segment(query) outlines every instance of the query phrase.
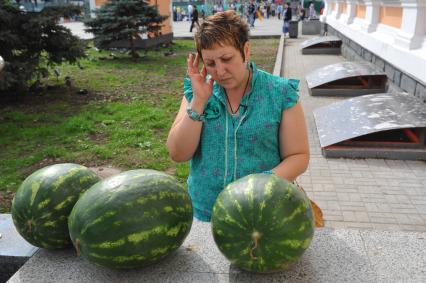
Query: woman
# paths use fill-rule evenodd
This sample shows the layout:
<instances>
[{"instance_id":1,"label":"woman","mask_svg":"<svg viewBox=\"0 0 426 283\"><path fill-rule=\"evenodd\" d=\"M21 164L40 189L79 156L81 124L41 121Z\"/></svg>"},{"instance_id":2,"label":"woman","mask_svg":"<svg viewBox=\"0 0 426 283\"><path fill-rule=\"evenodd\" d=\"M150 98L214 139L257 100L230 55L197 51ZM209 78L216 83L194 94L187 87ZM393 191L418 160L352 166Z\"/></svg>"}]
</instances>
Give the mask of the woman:
<instances>
[{"instance_id":1,"label":"woman","mask_svg":"<svg viewBox=\"0 0 426 283\"><path fill-rule=\"evenodd\" d=\"M301 106L298 102L298 80L291 80L277 77L259 69L250 60L250 45L248 34L249 28L246 22L231 10L208 17L201 25L195 36L197 55L189 54L187 62L187 77L184 81L184 94L179 111L169 133L167 145L171 158L178 162L190 160L190 172L188 180L188 189L193 202L194 216L202 221L210 221L212 207L218 195L227 184L252 173L271 173L292 181L307 169L309 158L309 151L305 120ZM199 71L200 59L203 63L203 68Z\"/></svg>"}]
</instances>

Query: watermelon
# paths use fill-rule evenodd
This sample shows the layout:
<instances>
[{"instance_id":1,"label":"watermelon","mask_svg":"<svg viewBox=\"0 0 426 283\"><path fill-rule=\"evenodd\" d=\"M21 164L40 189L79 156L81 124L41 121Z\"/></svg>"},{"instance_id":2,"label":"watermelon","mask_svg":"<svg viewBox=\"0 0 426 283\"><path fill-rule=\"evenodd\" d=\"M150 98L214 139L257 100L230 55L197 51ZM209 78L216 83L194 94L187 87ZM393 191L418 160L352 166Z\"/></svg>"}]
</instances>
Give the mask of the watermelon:
<instances>
[{"instance_id":1,"label":"watermelon","mask_svg":"<svg viewBox=\"0 0 426 283\"><path fill-rule=\"evenodd\" d=\"M158 262L180 247L190 230L193 217L191 200L185 188L178 183L175 178L159 171L143 169L124 172L108 178L96 184L81 197L73 209L69 218L69 225L70 235L77 252L90 261L98 265L111 268L122 269L139 268Z\"/></svg>"},{"instance_id":2,"label":"watermelon","mask_svg":"<svg viewBox=\"0 0 426 283\"><path fill-rule=\"evenodd\" d=\"M309 199L299 187L273 174L252 174L235 181L227 186L219 195L214 205L212 213L212 229L214 240L219 249L232 264L244 270L262 273L284 270L301 256L310 244L314 233L314 219Z\"/></svg>"},{"instance_id":3,"label":"watermelon","mask_svg":"<svg viewBox=\"0 0 426 283\"><path fill-rule=\"evenodd\" d=\"M18 189L13 200L11 211L14 224L20 235L31 244L38 247L49 249L63 248L71 245L68 228L68 217L74 205L77 201L80 195L101 179L94 172L83 166L76 164L66 163L48 166L38 170L27 177Z\"/></svg>"}]
</instances>

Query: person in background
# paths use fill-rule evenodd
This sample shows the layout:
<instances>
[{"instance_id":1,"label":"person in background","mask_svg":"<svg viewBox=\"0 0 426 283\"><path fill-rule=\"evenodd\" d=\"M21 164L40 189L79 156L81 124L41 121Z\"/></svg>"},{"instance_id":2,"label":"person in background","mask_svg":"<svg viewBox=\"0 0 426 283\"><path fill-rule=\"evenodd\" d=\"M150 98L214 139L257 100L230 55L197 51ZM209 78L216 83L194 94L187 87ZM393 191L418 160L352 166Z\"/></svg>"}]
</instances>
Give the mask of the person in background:
<instances>
[{"instance_id":1,"label":"person in background","mask_svg":"<svg viewBox=\"0 0 426 283\"><path fill-rule=\"evenodd\" d=\"M188 20L191 21L192 19L193 9L193 5L189 4L188 5L187 9L188 13Z\"/></svg>"},{"instance_id":2,"label":"person in background","mask_svg":"<svg viewBox=\"0 0 426 283\"><path fill-rule=\"evenodd\" d=\"M320 15L323 15L324 10L325 6L325 2L323 1L321 1L320 4Z\"/></svg>"},{"instance_id":3,"label":"person in background","mask_svg":"<svg viewBox=\"0 0 426 283\"><path fill-rule=\"evenodd\" d=\"M313 2L311 1L309 5L308 15L308 19L316 19L317 17L315 7Z\"/></svg>"},{"instance_id":4,"label":"person in background","mask_svg":"<svg viewBox=\"0 0 426 283\"><path fill-rule=\"evenodd\" d=\"M177 10L176 6L173 6L173 21L177 21Z\"/></svg>"},{"instance_id":5,"label":"person in background","mask_svg":"<svg viewBox=\"0 0 426 283\"><path fill-rule=\"evenodd\" d=\"M196 23L199 29L200 26L198 20L198 11L196 6L194 5L193 4L192 15L192 19L190 29L190 31L191 33L194 26L195 22Z\"/></svg>"},{"instance_id":6,"label":"person in background","mask_svg":"<svg viewBox=\"0 0 426 283\"><path fill-rule=\"evenodd\" d=\"M304 8L301 8L300 11L299 16L301 21L303 21L304 20L306 15L304 14L306 13Z\"/></svg>"},{"instance_id":7,"label":"person in background","mask_svg":"<svg viewBox=\"0 0 426 283\"><path fill-rule=\"evenodd\" d=\"M283 28L284 38L289 31L289 23L292 18L291 8L289 7L289 3L285 3L283 14Z\"/></svg>"},{"instance_id":8,"label":"person in background","mask_svg":"<svg viewBox=\"0 0 426 283\"><path fill-rule=\"evenodd\" d=\"M277 6L278 19L279 19L280 21L281 17L283 11L283 7L282 3L278 3L280 4Z\"/></svg>"},{"instance_id":9,"label":"person in background","mask_svg":"<svg viewBox=\"0 0 426 283\"><path fill-rule=\"evenodd\" d=\"M240 4L239 9L240 15L244 16L245 14L245 12L247 7L246 5L246 1L244 4Z\"/></svg>"},{"instance_id":10,"label":"person in background","mask_svg":"<svg viewBox=\"0 0 426 283\"><path fill-rule=\"evenodd\" d=\"M210 221L213 206L220 192L230 183L238 179L254 173L273 174L292 182L307 169L309 161L309 146L305 120L298 93L299 80L285 78L273 75L257 67L251 60L251 47L249 39L249 28L246 21L231 10L207 17L195 35L196 55L189 53L187 61L187 74L183 83L183 95L178 113L171 127L167 140L167 148L171 159L177 162L190 161L190 169L187 182L195 218L201 221Z\"/></svg>"},{"instance_id":11,"label":"person in background","mask_svg":"<svg viewBox=\"0 0 426 283\"><path fill-rule=\"evenodd\" d=\"M265 7L266 5L266 17L269 19L271 11L271 3L268 1L267 0Z\"/></svg>"},{"instance_id":12,"label":"person in background","mask_svg":"<svg viewBox=\"0 0 426 283\"><path fill-rule=\"evenodd\" d=\"M272 2L270 7L271 11L271 15L274 19L275 18L276 12L276 4L273 2Z\"/></svg>"},{"instance_id":13,"label":"person in background","mask_svg":"<svg viewBox=\"0 0 426 283\"><path fill-rule=\"evenodd\" d=\"M223 4L220 2L218 6L218 10L216 11L220 12L223 12L224 10Z\"/></svg>"},{"instance_id":14,"label":"person in background","mask_svg":"<svg viewBox=\"0 0 426 283\"><path fill-rule=\"evenodd\" d=\"M248 7L247 12L248 21L250 25L250 27L254 27L254 24L256 16L257 11L256 9L256 5L254 4L254 0L250 0L250 3Z\"/></svg>"},{"instance_id":15,"label":"person in background","mask_svg":"<svg viewBox=\"0 0 426 283\"><path fill-rule=\"evenodd\" d=\"M181 13L182 21L188 21L189 20L187 15L186 14L185 8L184 10L182 7Z\"/></svg>"},{"instance_id":16,"label":"person in background","mask_svg":"<svg viewBox=\"0 0 426 283\"><path fill-rule=\"evenodd\" d=\"M182 20L181 7L178 6L176 9L177 15L177 21L181 21Z\"/></svg>"},{"instance_id":17,"label":"person in background","mask_svg":"<svg viewBox=\"0 0 426 283\"><path fill-rule=\"evenodd\" d=\"M257 18L261 21L263 20L262 9L261 11L261 6L258 6L257 9L257 13L256 11Z\"/></svg>"}]
</instances>

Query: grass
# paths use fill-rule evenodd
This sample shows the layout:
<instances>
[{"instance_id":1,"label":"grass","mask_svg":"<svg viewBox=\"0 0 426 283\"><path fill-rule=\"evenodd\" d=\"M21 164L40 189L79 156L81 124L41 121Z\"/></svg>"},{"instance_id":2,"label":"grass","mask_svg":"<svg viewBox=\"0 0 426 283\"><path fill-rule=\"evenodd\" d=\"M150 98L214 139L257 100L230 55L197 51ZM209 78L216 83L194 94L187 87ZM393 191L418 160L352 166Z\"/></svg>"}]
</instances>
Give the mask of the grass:
<instances>
[{"instance_id":1,"label":"grass","mask_svg":"<svg viewBox=\"0 0 426 283\"><path fill-rule=\"evenodd\" d=\"M178 164L170 160L165 146L167 135L180 104L183 84L182 79L186 71L186 57L189 52L194 50L193 42L188 40L176 40L174 47L175 55L166 57L162 53L168 50L150 53L136 62L119 52L114 52L115 60L109 51L98 52L91 48L87 50L89 57L80 62L82 69L75 65L64 65L59 68L62 75L58 78L52 77L44 83L50 86L40 94L26 95L16 94L15 101L11 101L0 107L0 212L9 212L11 199L22 181L35 170L51 164L69 162L82 164L86 166L111 166L126 170L140 168L149 168L164 171L176 176L181 183L185 183L189 170L187 163ZM278 39L252 40L252 60L261 68L272 72L279 41ZM66 87L64 79L68 74L72 79L72 87ZM80 89L88 89L88 95L75 94Z\"/></svg>"}]
</instances>

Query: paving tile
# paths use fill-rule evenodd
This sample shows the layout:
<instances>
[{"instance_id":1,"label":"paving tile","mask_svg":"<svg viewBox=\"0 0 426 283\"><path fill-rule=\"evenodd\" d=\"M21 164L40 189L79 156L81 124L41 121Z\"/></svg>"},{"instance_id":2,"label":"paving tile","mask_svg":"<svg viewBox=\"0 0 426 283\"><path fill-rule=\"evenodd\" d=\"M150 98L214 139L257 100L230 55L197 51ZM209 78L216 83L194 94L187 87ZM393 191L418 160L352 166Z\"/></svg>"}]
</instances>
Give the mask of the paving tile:
<instances>
[{"instance_id":1,"label":"paving tile","mask_svg":"<svg viewBox=\"0 0 426 283\"><path fill-rule=\"evenodd\" d=\"M369 223L364 221L369 221L371 225L360 224L360 226L373 226L373 228L402 229L399 225L412 225L412 221L418 221L421 230L426 230L426 225L419 221L426 212L426 162L377 159L362 159L324 158L320 153L320 148L314 119L312 113L313 109L344 99L337 97L310 97L304 77L307 73L314 69L325 65L345 61L342 56L301 55L297 44L310 37L303 36L297 39L289 39L285 48L285 59L287 63L284 67L284 73L286 77L301 78L300 89L301 102L304 109L308 126L311 152L313 152L309 168L309 174L313 194L323 209L329 211L348 211L346 218L358 212L359 218L358 223ZM324 217L328 225L341 226L339 217L325 213ZM404 223L402 216L397 220L392 214L399 214L416 215L416 218L411 219L407 217ZM328 195L324 192L336 193ZM329 215L333 219L326 219Z\"/></svg>"}]
</instances>

